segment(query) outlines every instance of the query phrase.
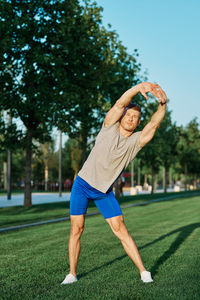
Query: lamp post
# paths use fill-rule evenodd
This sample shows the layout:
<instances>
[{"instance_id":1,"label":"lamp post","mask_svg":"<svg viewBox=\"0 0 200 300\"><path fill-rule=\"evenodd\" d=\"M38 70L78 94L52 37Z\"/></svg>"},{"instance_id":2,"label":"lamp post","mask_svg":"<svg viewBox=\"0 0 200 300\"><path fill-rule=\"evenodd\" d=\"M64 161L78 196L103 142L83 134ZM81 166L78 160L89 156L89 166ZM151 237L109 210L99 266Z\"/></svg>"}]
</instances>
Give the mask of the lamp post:
<instances>
[{"instance_id":1,"label":"lamp post","mask_svg":"<svg viewBox=\"0 0 200 300\"><path fill-rule=\"evenodd\" d=\"M134 162L132 159L131 164L131 187L135 186L134 185Z\"/></svg>"}]
</instances>

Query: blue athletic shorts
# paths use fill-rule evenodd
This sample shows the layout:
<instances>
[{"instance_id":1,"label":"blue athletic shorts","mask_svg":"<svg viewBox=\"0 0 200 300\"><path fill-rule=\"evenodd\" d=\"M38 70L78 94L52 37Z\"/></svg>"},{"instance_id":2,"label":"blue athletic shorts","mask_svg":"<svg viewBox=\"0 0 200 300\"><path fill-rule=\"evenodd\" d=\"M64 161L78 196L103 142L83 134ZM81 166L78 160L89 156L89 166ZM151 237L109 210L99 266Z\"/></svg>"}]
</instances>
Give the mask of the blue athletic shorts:
<instances>
[{"instance_id":1,"label":"blue athletic shorts","mask_svg":"<svg viewBox=\"0 0 200 300\"><path fill-rule=\"evenodd\" d=\"M117 200L114 195L112 188L111 188L105 193L99 191L91 186L84 180L81 177L77 176L73 184L70 200L70 215L79 215L86 214L86 213L88 206L90 200L93 200L95 204L98 208L104 217L105 219L110 218L117 216L122 215L122 212L119 204Z\"/></svg>"}]
</instances>

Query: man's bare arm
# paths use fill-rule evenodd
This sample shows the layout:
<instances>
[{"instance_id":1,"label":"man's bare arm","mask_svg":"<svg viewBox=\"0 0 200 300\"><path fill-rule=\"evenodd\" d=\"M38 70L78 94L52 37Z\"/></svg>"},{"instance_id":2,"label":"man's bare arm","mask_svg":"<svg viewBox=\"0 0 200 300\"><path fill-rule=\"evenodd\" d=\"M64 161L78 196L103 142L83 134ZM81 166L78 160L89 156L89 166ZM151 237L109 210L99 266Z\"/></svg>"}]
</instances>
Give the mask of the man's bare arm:
<instances>
[{"instance_id":1,"label":"man's bare arm","mask_svg":"<svg viewBox=\"0 0 200 300\"><path fill-rule=\"evenodd\" d=\"M153 115L151 118L150 122L145 126L141 133L140 138L140 145L141 147L145 146L148 142L150 142L154 135L156 131L159 127L165 115L166 109L166 102L164 103L160 103L157 110Z\"/></svg>"},{"instance_id":2,"label":"man's bare arm","mask_svg":"<svg viewBox=\"0 0 200 300\"><path fill-rule=\"evenodd\" d=\"M148 98L147 93L149 92L153 94L153 95L157 97L160 103L164 101L165 94L162 90L158 84L157 84L146 82L137 85L133 87L128 90L118 99L114 105L109 111L106 116L104 121L104 125L107 126L115 124L120 118L122 115L126 106L130 103L132 98L137 94L140 92L147 100Z\"/></svg>"}]
</instances>

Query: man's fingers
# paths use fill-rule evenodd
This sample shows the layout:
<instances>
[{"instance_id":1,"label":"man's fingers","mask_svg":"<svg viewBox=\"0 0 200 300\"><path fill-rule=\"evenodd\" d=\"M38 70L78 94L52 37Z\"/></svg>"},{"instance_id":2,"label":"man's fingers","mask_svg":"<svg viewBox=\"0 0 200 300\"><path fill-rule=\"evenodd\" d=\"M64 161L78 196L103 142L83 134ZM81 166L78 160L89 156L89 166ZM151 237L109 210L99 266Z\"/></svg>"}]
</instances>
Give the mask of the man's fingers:
<instances>
[{"instance_id":1,"label":"man's fingers","mask_svg":"<svg viewBox=\"0 0 200 300\"><path fill-rule=\"evenodd\" d=\"M167 97L164 91L161 89L162 99L162 103L166 103L167 101Z\"/></svg>"},{"instance_id":2,"label":"man's fingers","mask_svg":"<svg viewBox=\"0 0 200 300\"><path fill-rule=\"evenodd\" d=\"M140 93L144 96L147 101L148 97L146 93L150 92L152 94L158 99L159 103L166 103L167 101L167 97L165 93L160 86L156 83L143 83L145 84L141 84L140 89Z\"/></svg>"},{"instance_id":3,"label":"man's fingers","mask_svg":"<svg viewBox=\"0 0 200 300\"><path fill-rule=\"evenodd\" d=\"M151 92L155 97L160 98L162 96L158 88L154 88Z\"/></svg>"},{"instance_id":4,"label":"man's fingers","mask_svg":"<svg viewBox=\"0 0 200 300\"><path fill-rule=\"evenodd\" d=\"M140 89L140 93L144 96L147 101L148 99L148 97L146 93L144 88L143 87Z\"/></svg>"},{"instance_id":5,"label":"man's fingers","mask_svg":"<svg viewBox=\"0 0 200 300\"><path fill-rule=\"evenodd\" d=\"M147 101L148 100L148 96L144 93L141 93L144 97Z\"/></svg>"},{"instance_id":6,"label":"man's fingers","mask_svg":"<svg viewBox=\"0 0 200 300\"><path fill-rule=\"evenodd\" d=\"M164 96L164 98L167 103L167 96L163 90Z\"/></svg>"},{"instance_id":7,"label":"man's fingers","mask_svg":"<svg viewBox=\"0 0 200 300\"><path fill-rule=\"evenodd\" d=\"M167 99L167 97L165 93L160 86L156 85L158 86L155 86L152 92L152 94L158 98L160 104L161 103L166 103Z\"/></svg>"},{"instance_id":8,"label":"man's fingers","mask_svg":"<svg viewBox=\"0 0 200 300\"><path fill-rule=\"evenodd\" d=\"M162 97L165 101L167 101L167 97L165 93L161 87L159 87L159 92L161 93Z\"/></svg>"},{"instance_id":9,"label":"man's fingers","mask_svg":"<svg viewBox=\"0 0 200 300\"><path fill-rule=\"evenodd\" d=\"M162 94L162 98L166 100L167 100L167 97L164 91L160 88L160 93Z\"/></svg>"}]
</instances>

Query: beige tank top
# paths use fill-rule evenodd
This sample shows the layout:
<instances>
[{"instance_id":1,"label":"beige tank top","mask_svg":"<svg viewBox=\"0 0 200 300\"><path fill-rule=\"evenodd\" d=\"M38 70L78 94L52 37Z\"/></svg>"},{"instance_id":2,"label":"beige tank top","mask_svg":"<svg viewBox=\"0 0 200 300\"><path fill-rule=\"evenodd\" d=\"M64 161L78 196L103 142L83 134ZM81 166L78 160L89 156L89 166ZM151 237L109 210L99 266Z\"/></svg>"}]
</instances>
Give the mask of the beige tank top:
<instances>
[{"instance_id":1,"label":"beige tank top","mask_svg":"<svg viewBox=\"0 0 200 300\"><path fill-rule=\"evenodd\" d=\"M116 124L106 127L103 124L102 128L97 136L95 144L83 166L78 175L94 188L104 193L106 193L111 186L123 170L123 169L127 167L130 161L133 160L136 155L141 148L140 145L140 137L141 131L133 133L130 137L127 138L120 134L119 129L120 122L117 122Z\"/></svg>"}]
</instances>

